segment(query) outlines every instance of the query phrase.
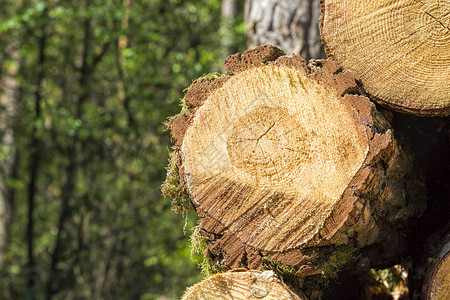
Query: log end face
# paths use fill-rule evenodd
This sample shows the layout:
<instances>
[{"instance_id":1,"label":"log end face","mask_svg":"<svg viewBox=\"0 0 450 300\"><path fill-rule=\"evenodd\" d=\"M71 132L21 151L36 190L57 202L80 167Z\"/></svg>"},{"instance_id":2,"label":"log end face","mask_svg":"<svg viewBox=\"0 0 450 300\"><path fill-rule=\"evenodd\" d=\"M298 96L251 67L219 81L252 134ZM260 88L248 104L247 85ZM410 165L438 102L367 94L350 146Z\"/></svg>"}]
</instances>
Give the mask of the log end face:
<instances>
[{"instance_id":1,"label":"log end face","mask_svg":"<svg viewBox=\"0 0 450 300\"><path fill-rule=\"evenodd\" d=\"M198 111L183 143L182 150L185 160L186 181L194 203L209 216L226 227L245 243L258 249L270 251L281 251L305 245L321 229L352 178L359 169L367 154L368 143L367 136L354 117L353 109L332 90L328 90L304 73L295 68L272 64L242 72L227 81L220 89L213 93ZM302 60L294 60L292 65L304 67ZM345 218L343 213L336 218Z\"/></svg>"},{"instance_id":2,"label":"log end face","mask_svg":"<svg viewBox=\"0 0 450 300\"><path fill-rule=\"evenodd\" d=\"M448 252L440 257L439 258L440 260L433 271L430 279L428 285L427 300L445 300L450 299L450 240L444 248Z\"/></svg>"},{"instance_id":3,"label":"log end face","mask_svg":"<svg viewBox=\"0 0 450 300\"><path fill-rule=\"evenodd\" d=\"M308 300L304 295L297 295L293 292L277 278L273 271L248 271L244 269L236 269L231 271L214 275L207 278L201 282L189 288L181 299L182 300L219 299L253 300L260 299L275 299L298 300Z\"/></svg>"}]
</instances>

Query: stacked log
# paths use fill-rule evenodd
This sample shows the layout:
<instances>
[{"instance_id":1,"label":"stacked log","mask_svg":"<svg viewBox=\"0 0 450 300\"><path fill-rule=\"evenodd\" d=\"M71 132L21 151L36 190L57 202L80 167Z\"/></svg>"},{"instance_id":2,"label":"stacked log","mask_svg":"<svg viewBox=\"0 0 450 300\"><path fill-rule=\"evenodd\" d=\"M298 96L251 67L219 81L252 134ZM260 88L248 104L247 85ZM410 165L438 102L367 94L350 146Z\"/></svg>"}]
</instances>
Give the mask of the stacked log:
<instances>
[{"instance_id":1,"label":"stacked log","mask_svg":"<svg viewBox=\"0 0 450 300\"><path fill-rule=\"evenodd\" d=\"M268 44L227 58L225 66L229 76L195 81L186 94L185 101L189 108L172 120L172 138L175 143L175 155L181 187L186 191L201 219L201 233L208 239L207 253L214 264L225 270L242 267L254 270L263 270L266 265L285 265L293 267L297 276L319 275L327 266L317 264L318 257L345 257L345 262L354 261L359 268L387 265L398 259L405 250L408 221L422 213L425 199L421 180L414 170L410 155L397 143L389 124L373 103L361 93L357 76L351 72L341 70L334 60L314 60L308 67L303 59L296 55L286 56L278 49Z\"/></svg>"},{"instance_id":2,"label":"stacked log","mask_svg":"<svg viewBox=\"0 0 450 300\"><path fill-rule=\"evenodd\" d=\"M357 1L323 0L321 4L321 33L328 59L306 61L298 55L287 56L278 48L267 44L228 57L225 61L226 75L201 78L192 84L185 95L183 111L171 120L171 137L174 144L171 176L176 178L175 195L173 203L178 207L192 206L201 219L196 231L205 243L204 254L214 270L222 272L189 289L183 299L255 299L305 299L304 290L310 299L320 299L320 287L307 284L310 277L334 277L339 270L346 269L352 274L368 274L369 269L390 267L410 257L422 257L410 282L411 294L418 299L448 299L450 288L450 264L448 230L421 252L410 248L427 234L420 226L433 223L428 220L436 211L432 206L446 197L435 197L436 186L428 187L431 206L422 218L427 202L423 163L413 145L405 143L404 124L398 125L397 111L423 116L447 116L450 111L450 29L448 25L450 1L427 2L407 0ZM260 298L255 295L251 286L261 278L268 278L272 288ZM445 211L436 213L436 222L444 221L446 204L438 203ZM447 126L443 119L439 130ZM393 124L400 129L394 133Z\"/></svg>"}]
</instances>

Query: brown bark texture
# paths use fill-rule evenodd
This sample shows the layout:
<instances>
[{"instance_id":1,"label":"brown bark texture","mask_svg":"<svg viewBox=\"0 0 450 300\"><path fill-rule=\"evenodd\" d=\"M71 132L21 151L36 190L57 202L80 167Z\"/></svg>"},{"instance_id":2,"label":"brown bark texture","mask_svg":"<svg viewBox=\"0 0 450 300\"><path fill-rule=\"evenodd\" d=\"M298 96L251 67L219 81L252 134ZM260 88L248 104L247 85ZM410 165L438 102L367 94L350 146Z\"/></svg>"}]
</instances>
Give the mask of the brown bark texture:
<instances>
[{"instance_id":1,"label":"brown bark texture","mask_svg":"<svg viewBox=\"0 0 450 300\"><path fill-rule=\"evenodd\" d=\"M421 215L425 206L424 186L410 155L395 139L392 129L382 113L365 97L357 76L353 72L343 71L332 59L311 61L308 65L299 55L284 56L281 50L273 46L266 45L227 57L225 67L229 75L216 79L202 79L194 82L184 97L188 108L172 120L171 131L180 183L189 195L192 203L201 218L200 232L208 240L207 253L214 264L224 270L243 267L255 270L280 266L291 266L296 276L304 277L323 273L326 268L323 262L347 252L352 254L344 262L353 262L352 269L366 271L371 267L382 267L398 263L401 256L405 254L409 222ZM308 124L319 132L321 124L339 122L348 117L350 124L344 131L355 131L355 137L364 151L357 155L353 145L345 144L342 149L327 144L331 133L327 128L320 136L308 135L307 130L289 127L296 117L289 113L289 108L271 108L268 99L276 100L276 94L291 89L290 83L298 79L309 97L303 108L307 112L309 104L321 103L314 93L335 99L334 107L322 107L323 120L312 117ZM337 166L338 196L329 198L332 203L329 208L321 210L329 202L322 202L328 189L324 184L307 195L309 187L305 187L306 195L288 195L282 191L284 186L299 192L297 183L293 188L289 183L296 180L297 169L289 169L291 165L310 157L309 166L320 165L319 153L308 156L316 139L325 144L324 157L337 155L338 161L350 159L349 166L354 164L357 156L361 161L353 171ZM239 182L241 169L228 176L226 170L204 179L193 162L206 163L200 160L208 156L208 139L210 127L217 126L214 113L227 114L227 109L232 110L231 114L244 116L231 124L237 130L219 131L222 140L227 140L228 156L216 155L210 167L213 173L231 161L232 167L244 168L258 180L248 179L247 184ZM254 115L249 116L230 108L233 103L245 102L247 90L234 85L252 86ZM259 123L261 133L256 142L241 132ZM252 149L241 149L237 158L230 149L242 144L244 139L251 140ZM275 96L258 98L260 80L269 87L267 93L273 92ZM287 168L287 172L274 175L266 161L281 162L274 170ZM291 160L284 158L293 148L307 152L300 157L295 154ZM264 76L253 83L245 81L252 76ZM322 177L334 172L328 164ZM297 220L307 209L312 209L306 218ZM289 148L282 143L283 135L287 135ZM343 114L336 117L333 112L341 109ZM278 74L273 78L263 78L267 74ZM304 146L303 134L307 136L308 144ZM262 185L266 194L257 193ZM304 147L297 148L296 140ZM210 105L215 100L219 107ZM288 101L284 95L280 101ZM197 161L191 158L200 155ZM283 183L280 189L278 182Z\"/></svg>"},{"instance_id":2,"label":"brown bark texture","mask_svg":"<svg viewBox=\"0 0 450 300\"><path fill-rule=\"evenodd\" d=\"M247 0L245 10L245 18L247 37L247 47L252 48L267 43L275 45L279 47L288 54L294 53L300 55L307 61L312 58L317 59L326 57L321 43L319 26L320 6L320 0Z\"/></svg>"}]
</instances>

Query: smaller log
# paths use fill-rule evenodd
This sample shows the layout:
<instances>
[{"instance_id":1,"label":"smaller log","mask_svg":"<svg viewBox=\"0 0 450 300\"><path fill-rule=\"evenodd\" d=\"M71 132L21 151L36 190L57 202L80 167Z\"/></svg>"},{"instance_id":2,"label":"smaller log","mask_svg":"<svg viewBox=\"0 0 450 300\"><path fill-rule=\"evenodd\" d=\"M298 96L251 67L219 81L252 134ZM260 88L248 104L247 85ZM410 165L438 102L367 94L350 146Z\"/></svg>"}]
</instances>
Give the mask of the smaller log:
<instances>
[{"instance_id":1,"label":"smaller log","mask_svg":"<svg viewBox=\"0 0 450 300\"><path fill-rule=\"evenodd\" d=\"M351 0L347 1L335 0L322 0L321 33L327 55L336 60L344 68L356 72L373 100L397 110L420 115L450 115L450 13L450 1L387 0L369 1Z\"/></svg>"},{"instance_id":2,"label":"smaller log","mask_svg":"<svg viewBox=\"0 0 450 300\"><path fill-rule=\"evenodd\" d=\"M427 239L426 243L427 247L423 258L416 268L415 271L412 284L413 294L412 299L441 300L445 300L450 299L450 222L445 227Z\"/></svg>"},{"instance_id":3,"label":"smaller log","mask_svg":"<svg viewBox=\"0 0 450 300\"><path fill-rule=\"evenodd\" d=\"M248 271L244 269L237 269L229 272L213 275L189 288L180 300L222 299L247 300L247 299L284 300L308 300L300 291L298 295L290 290L287 286L280 281L272 271Z\"/></svg>"},{"instance_id":4,"label":"smaller log","mask_svg":"<svg viewBox=\"0 0 450 300\"><path fill-rule=\"evenodd\" d=\"M426 285L424 289L424 293L428 299L442 300L446 300L450 299L450 241L446 243L445 247L435 261L434 267L433 267Z\"/></svg>"}]
</instances>

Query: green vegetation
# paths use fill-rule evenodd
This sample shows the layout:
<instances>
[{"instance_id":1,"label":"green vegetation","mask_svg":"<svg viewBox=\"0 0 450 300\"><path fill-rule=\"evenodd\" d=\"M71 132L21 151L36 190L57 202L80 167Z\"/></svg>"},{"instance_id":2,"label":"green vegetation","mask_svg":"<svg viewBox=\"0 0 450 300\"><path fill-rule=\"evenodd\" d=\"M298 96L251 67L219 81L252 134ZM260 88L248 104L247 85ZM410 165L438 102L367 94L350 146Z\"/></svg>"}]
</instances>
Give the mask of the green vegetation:
<instances>
[{"instance_id":1,"label":"green vegetation","mask_svg":"<svg viewBox=\"0 0 450 300\"><path fill-rule=\"evenodd\" d=\"M184 188L180 184L178 170L176 162L175 152L169 152L169 163L166 168L167 172L166 178L161 187L161 191L163 196L171 199L171 205L173 212L185 214L190 208L192 208L189 197Z\"/></svg>"},{"instance_id":2,"label":"green vegetation","mask_svg":"<svg viewBox=\"0 0 450 300\"><path fill-rule=\"evenodd\" d=\"M402 295L406 296L408 294L407 279L407 273L406 268L401 265L396 265L386 269L379 270L373 269L370 270L371 274L376 281L380 284L384 286L388 289L390 293L395 294Z\"/></svg>"},{"instance_id":3,"label":"green vegetation","mask_svg":"<svg viewBox=\"0 0 450 300\"><path fill-rule=\"evenodd\" d=\"M313 264L317 265L322 271L322 277L329 279L333 279L337 278L338 272L342 270L346 263L353 257L354 251L352 247L345 245L340 245L335 248L333 252L329 255L325 253L318 255L317 259L314 260Z\"/></svg>"},{"instance_id":4,"label":"green vegetation","mask_svg":"<svg viewBox=\"0 0 450 300\"><path fill-rule=\"evenodd\" d=\"M177 299L186 288L202 278L190 258L189 240L183 233L183 218L171 212L170 201L161 196L160 186L166 175L167 148L171 140L162 122L179 111L179 100L193 79L212 71L221 71L223 58L220 43L220 0L157 0L87 0L77 1L55 0L3 0L0 6L0 42L2 46L0 58L0 161L0 209L6 205L6 212L0 211L0 225L7 229L5 239L0 233L0 299ZM181 200L179 209L184 209L188 202L177 183L173 162L167 171L170 175L162 191ZM244 46L241 18L237 22L240 32L234 39L241 50ZM191 215L187 225L192 228L197 220Z\"/></svg>"},{"instance_id":5,"label":"green vegetation","mask_svg":"<svg viewBox=\"0 0 450 300\"><path fill-rule=\"evenodd\" d=\"M284 282L284 277L287 276L291 276L296 274L298 270L298 268L290 265L283 264L270 258L271 257L264 257L264 269L267 270L273 270Z\"/></svg>"},{"instance_id":6,"label":"green vegetation","mask_svg":"<svg viewBox=\"0 0 450 300\"><path fill-rule=\"evenodd\" d=\"M307 277L305 281L306 289L318 290L322 290L328 286L330 281L337 278L339 273L354 255L354 250L352 247L345 245L334 247L327 250L323 249L318 253L313 255L312 260L309 264L322 271L321 274ZM283 281L288 278L297 275L298 267L280 263L268 257L264 257L264 269L269 270L273 270L281 279Z\"/></svg>"},{"instance_id":7,"label":"green vegetation","mask_svg":"<svg viewBox=\"0 0 450 300\"><path fill-rule=\"evenodd\" d=\"M210 80L220 78L226 76L226 74L223 74L216 72L212 73L210 73L204 74L204 75L200 77L196 80L194 81L197 81L205 79Z\"/></svg>"},{"instance_id":8,"label":"green vegetation","mask_svg":"<svg viewBox=\"0 0 450 300\"><path fill-rule=\"evenodd\" d=\"M330 280L334 280L338 277L338 273L343 270L344 266L353 258L355 251L353 248L347 245L342 245L334 247L328 251L320 251L312 261L311 264L322 270L322 274L308 277L306 278L305 283L306 289L320 290L324 290L329 284Z\"/></svg>"},{"instance_id":9,"label":"green vegetation","mask_svg":"<svg viewBox=\"0 0 450 300\"><path fill-rule=\"evenodd\" d=\"M192 229L192 233L190 237L191 247L191 258L192 262L196 263L200 270L202 274L206 277L211 275L222 271L220 267L213 264L212 260L208 257L206 252L207 250L207 243L208 239L200 233L200 226L196 226Z\"/></svg>"}]
</instances>

